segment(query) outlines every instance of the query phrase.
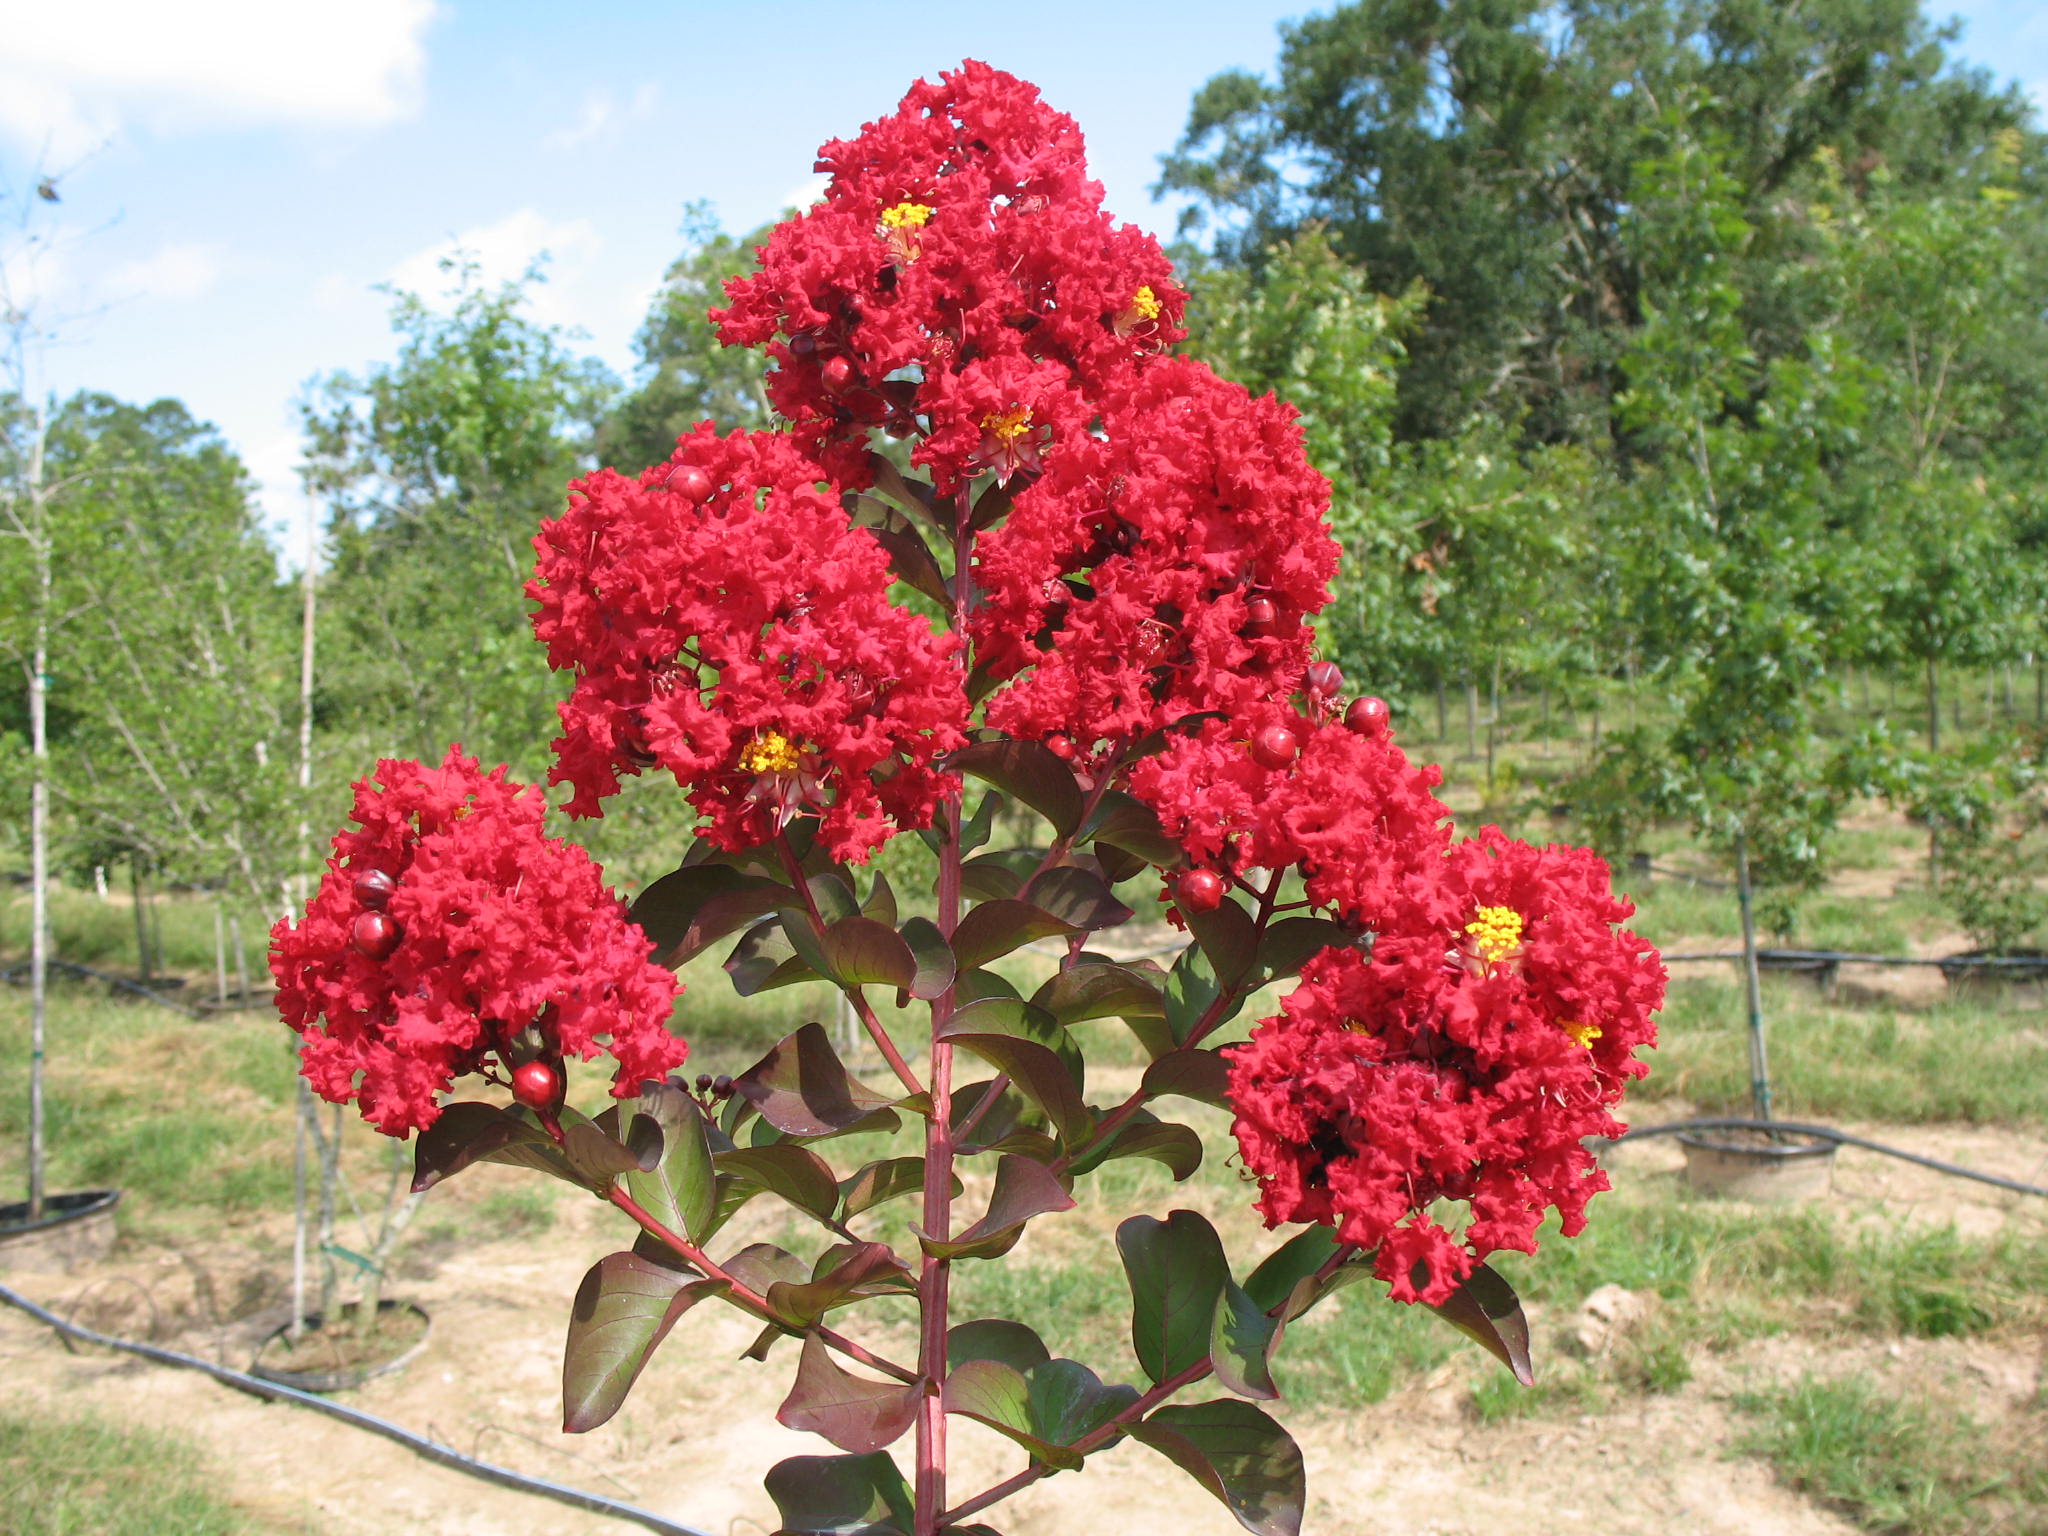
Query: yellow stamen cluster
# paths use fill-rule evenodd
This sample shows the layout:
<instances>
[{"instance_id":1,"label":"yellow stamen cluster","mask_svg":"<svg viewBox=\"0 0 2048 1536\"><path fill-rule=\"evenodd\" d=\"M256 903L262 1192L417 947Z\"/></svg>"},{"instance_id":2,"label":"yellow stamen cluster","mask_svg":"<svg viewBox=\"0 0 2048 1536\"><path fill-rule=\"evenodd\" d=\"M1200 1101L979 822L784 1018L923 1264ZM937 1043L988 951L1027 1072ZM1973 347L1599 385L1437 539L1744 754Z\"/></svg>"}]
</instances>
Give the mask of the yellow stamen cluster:
<instances>
[{"instance_id":1,"label":"yellow stamen cluster","mask_svg":"<svg viewBox=\"0 0 2048 1536\"><path fill-rule=\"evenodd\" d=\"M1579 1047L1590 1051L1594 1042L1601 1038L1604 1031L1596 1024L1561 1021L1560 1026Z\"/></svg>"},{"instance_id":2,"label":"yellow stamen cluster","mask_svg":"<svg viewBox=\"0 0 2048 1536\"><path fill-rule=\"evenodd\" d=\"M1162 311L1162 306L1150 285L1140 285L1132 296L1129 309L1144 321L1157 321Z\"/></svg>"},{"instance_id":3,"label":"yellow stamen cluster","mask_svg":"<svg viewBox=\"0 0 2048 1536\"><path fill-rule=\"evenodd\" d=\"M800 754L795 745L780 733L769 731L744 747L739 755L739 766L742 772L754 774L795 772L800 763Z\"/></svg>"},{"instance_id":4,"label":"yellow stamen cluster","mask_svg":"<svg viewBox=\"0 0 2048 1536\"><path fill-rule=\"evenodd\" d=\"M1524 924L1521 915L1511 908L1499 906L1481 906L1477 911L1474 921L1467 925L1465 931L1470 938L1472 951L1485 963L1496 963L1512 955L1519 947Z\"/></svg>"},{"instance_id":5,"label":"yellow stamen cluster","mask_svg":"<svg viewBox=\"0 0 2048 1536\"><path fill-rule=\"evenodd\" d=\"M983 419L982 428L1004 443L1013 443L1031 429L1032 419L1029 410L1018 405L995 413Z\"/></svg>"},{"instance_id":6,"label":"yellow stamen cluster","mask_svg":"<svg viewBox=\"0 0 2048 1536\"><path fill-rule=\"evenodd\" d=\"M889 230L898 230L922 228L927 224L934 212L933 207L913 202L905 201L884 210L880 217L882 226Z\"/></svg>"}]
</instances>

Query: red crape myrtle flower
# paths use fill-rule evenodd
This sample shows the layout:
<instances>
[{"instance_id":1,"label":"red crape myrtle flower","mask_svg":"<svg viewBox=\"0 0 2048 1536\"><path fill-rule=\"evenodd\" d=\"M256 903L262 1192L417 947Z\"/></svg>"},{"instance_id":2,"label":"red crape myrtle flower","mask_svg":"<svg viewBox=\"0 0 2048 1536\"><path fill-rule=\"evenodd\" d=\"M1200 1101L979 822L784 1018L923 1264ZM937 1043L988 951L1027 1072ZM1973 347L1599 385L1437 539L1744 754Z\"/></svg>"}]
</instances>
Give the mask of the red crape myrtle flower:
<instances>
[{"instance_id":1,"label":"red crape myrtle flower","mask_svg":"<svg viewBox=\"0 0 2048 1536\"><path fill-rule=\"evenodd\" d=\"M816 168L832 177L821 203L779 225L759 252L759 272L727 283L730 306L711 312L727 345L765 346L776 367L767 377L771 401L804 444L849 488L867 484L866 441L873 426L920 439L913 456L944 495L978 471L1031 468L1030 456L1085 432L1093 413L1088 403L1136 362L1181 339L1184 296L1156 239L1115 221L1101 209L1102 188L1086 177L1082 137L1073 119L1046 106L1033 85L970 60L958 69L912 87L897 112L821 149Z\"/></svg>"},{"instance_id":2,"label":"red crape myrtle flower","mask_svg":"<svg viewBox=\"0 0 2048 1536\"><path fill-rule=\"evenodd\" d=\"M1044 476L1019 495L1008 520L981 540L976 576L987 602L972 619L978 665L996 678L1017 678L988 703L988 722L1016 737L1063 733L1085 750L1098 741L1138 736L1197 712L1238 712L1291 691L1310 658L1314 635L1305 621L1327 603L1340 551L1326 524L1329 484L1307 461L1294 411L1270 396L1256 398L1192 358L1156 359L1137 368L1103 404L1101 431L1069 443L1049 459Z\"/></svg>"},{"instance_id":3,"label":"red crape myrtle flower","mask_svg":"<svg viewBox=\"0 0 2048 1536\"><path fill-rule=\"evenodd\" d=\"M1533 1252L1543 1214L1555 1207L1567 1237L1582 1231L1588 1198L1610 1186L1583 1141L1624 1129L1611 1113L1626 1082L1648 1070L1634 1055L1656 1039L1651 1014L1663 1001L1664 969L1654 950L1618 924L1634 907L1610 893L1607 867L1588 850L1520 844L1489 827L1442 859L1442 878L1454 922L1430 919L1428 903L1378 933L1371 952L1329 949L1304 968L1302 985L1231 1054L1230 1091L1241 1154L1262 1185L1259 1207L1269 1224L1306 1220L1334 1225L1341 1239L1378 1252L1376 1270L1399 1300L1441 1302L1489 1252L1504 1248ZM1471 1214L1460 1238L1438 1223L1430 1209L1439 1200L1466 1202Z\"/></svg>"},{"instance_id":4,"label":"red crape myrtle flower","mask_svg":"<svg viewBox=\"0 0 2048 1536\"><path fill-rule=\"evenodd\" d=\"M478 1070L530 1026L537 1026L546 1056L615 1057L614 1094L625 1096L684 1062L688 1045L665 1028L679 987L672 972L649 961L650 946L583 849L543 836L544 799L538 789L509 782L502 767L487 774L453 747L438 769L390 759L355 787L354 828L339 832L318 892L300 923L280 922L273 931L271 961L281 1015L302 1034L303 1071L314 1090L334 1103L358 1100L366 1119L395 1137L430 1126L440 1113L435 1096L462 1074ZM364 942L370 931L389 936L381 943Z\"/></svg>"},{"instance_id":5,"label":"red crape myrtle flower","mask_svg":"<svg viewBox=\"0 0 2048 1536\"><path fill-rule=\"evenodd\" d=\"M885 552L868 531L853 527L814 463L782 434L737 432L721 439L706 422L636 481L606 469L573 485L571 507L538 534L533 624L554 668L575 673L550 780L574 785L569 814L595 816L625 774L658 765L670 769L708 825L703 834L729 852L762 844L798 814L820 817L820 843L837 859L863 859L897 830L928 826L939 799L958 792L958 781L932 767L935 756L962 743L967 707L955 642L886 598L891 577Z\"/></svg>"},{"instance_id":6,"label":"red crape myrtle flower","mask_svg":"<svg viewBox=\"0 0 2048 1536\"><path fill-rule=\"evenodd\" d=\"M1447 808L1433 795L1442 773L1432 765L1417 766L1386 736L1349 730L1332 712L1301 713L1275 702L1227 720L1213 720L1132 768L1131 791L1154 808L1166 833L1180 843L1193 866L1230 878L1250 869L1299 871L1309 901L1354 928L1377 930L1398 916L1411 923L1448 923L1457 912L1443 878L1444 854L1450 843ZM1260 734L1277 727L1293 737L1299 752L1284 768L1264 767L1254 751Z\"/></svg>"}]
</instances>

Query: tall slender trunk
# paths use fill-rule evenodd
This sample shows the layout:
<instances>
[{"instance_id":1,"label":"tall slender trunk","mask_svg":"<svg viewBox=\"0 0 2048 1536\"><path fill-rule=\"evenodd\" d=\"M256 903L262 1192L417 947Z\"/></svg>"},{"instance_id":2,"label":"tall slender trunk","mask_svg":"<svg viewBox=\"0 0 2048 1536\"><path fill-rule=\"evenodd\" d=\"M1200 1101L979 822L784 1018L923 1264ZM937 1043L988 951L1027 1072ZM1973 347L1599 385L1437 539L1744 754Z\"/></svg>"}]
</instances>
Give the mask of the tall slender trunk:
<instances>
[{"instance_id":1,"label":"tall slender trunk","mask_svg":"<svg viewBox=\"0 0 2048 1536\"><path fill-rule=\"evenodd\" d=\"M1772 1119L1772 1096L1770 1087L1761 997L1750 871L1745 830L1736 834L1737 881L1743 940L1745 990L1748 1019L1752 1098L1755 1118L1764 1122Z\"/></svg>"},{"instance_id":2,"label":"tall slender trunk","mask_svg":"<svg viewBox=\"0 0 2048 1536\"><path fill-rule=\"evenodd\" d=\"M1448 740L1448 718L1447 695L1445 684L1440 673L1435 680L1434 688L1436 721L1436 739L1440 742Z\"/></svg>"},{"instance_id":3,"label":"tall slender trunk","mask_svg":"<svg viewBox=\"0 0 2048 1536\"><path fill-rule=\"evenodd\" d=\"M1938 683L1938 663L1931 655L1926 659L1925 673L1926 710L1928 745L1930 751L1938 751L1940 747L1940 701Z\"/></svg>"},{"instance_id":4,"label":"tall slender trunk","mask_svg":"<svg viewBox=\"0 0 2048 1536\"><path fill-rule=\"evenodd\" d=\"M31 889L31 1044L28 1152L28 1220L41 1219L45 1198L45 1065L49 955L49 877L48 786L50 773L47 725L49 626L53 586L52 556L43 483L47 412L39 404L29 454L28 482L31 556L34 566L34 617L29 689L31 750L30 797Z\"/></svg>"},{"instance_id":5,"label":"tall slender trunk","mask_svg":"<svg viewBox=\"0 0 2048 1536\"><path fill-rule=\"evenodd\" d=\"M1478 686L1476 680L1468 676L1465 685L1465 712L1466 758L1477 759L1479 755L1478 742Z\"/></svg>"}]
</instances>

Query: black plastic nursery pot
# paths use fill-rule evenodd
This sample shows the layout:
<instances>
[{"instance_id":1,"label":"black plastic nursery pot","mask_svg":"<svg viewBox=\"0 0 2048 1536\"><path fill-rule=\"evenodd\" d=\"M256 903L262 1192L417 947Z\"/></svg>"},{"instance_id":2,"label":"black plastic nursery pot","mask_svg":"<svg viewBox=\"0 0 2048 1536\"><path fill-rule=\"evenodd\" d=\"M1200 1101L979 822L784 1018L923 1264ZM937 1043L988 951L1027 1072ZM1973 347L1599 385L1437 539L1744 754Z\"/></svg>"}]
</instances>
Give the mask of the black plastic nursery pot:
<instances>
[{"instance_id":1,"label":"black plastic nursery pot","mask_svg":"<svg viewBox=\"0 0 2048 1536\"><path fill-rule=\"evenodd\" d=\"M1793 1203L1825 1196L1830 1190L1837 1143L1824 1139L1758 1130L1718 1129L1678 1133L1677 1137L1686 1157L1687 1184L1694 1190L1717 1197L1773 1204Z\"/></svg>"},{"instance_id":2,"label":"black plastic nursery pot","mask_svg":"<svg viewBox=\"0 0 2048 1536\"><path fill-rule=\"evenodd\" d=\"M2048 1004L2048 952L2036 950L1997 951L1975 950L1941 959L1938 963L1951 994L1959 999L2008 1002L2027 1005Z\"/></svg>"},{"instance_id":3,"label":"black plastic nursery pot","mask_svg":"<svg viewBox=\"0 0 2048 1536\"><path fill-rule=\"evenodd\" d=\"M417 1332L391 1354L381 1357L357 1358L361 1350L343 1345L337 1336L327 1332L322 1314L307 1314L299 1340L289 1341L290 1324L281 1325L265 1338L248 1373L263 1380L302 1391L324 1393L351 1389L408 1365L425 1350L431 1334L431 1316L412 1302L386 1299L378 1302L379 1323L406 1318L417 1319ZM343 1308L344 1313L353 1312L353 1305Z\"/></svg>"},{"instance_id":4,"label":"black plastic nursery pot","mask_svg":"<svg viewBox=\"0 0 2048 1536\"><path fill-rule=\"evenodd\" d=\"M42 1216L32 1222L28 1217L29 1207L26 1201L0 1206L0 1269L20 1272L63 1273L104 1258L112 1250L117 1234L114 1213L121 1197L119 1190L97 1190L54 1195L44 1199Z\"/></svg>"}]
</instances>

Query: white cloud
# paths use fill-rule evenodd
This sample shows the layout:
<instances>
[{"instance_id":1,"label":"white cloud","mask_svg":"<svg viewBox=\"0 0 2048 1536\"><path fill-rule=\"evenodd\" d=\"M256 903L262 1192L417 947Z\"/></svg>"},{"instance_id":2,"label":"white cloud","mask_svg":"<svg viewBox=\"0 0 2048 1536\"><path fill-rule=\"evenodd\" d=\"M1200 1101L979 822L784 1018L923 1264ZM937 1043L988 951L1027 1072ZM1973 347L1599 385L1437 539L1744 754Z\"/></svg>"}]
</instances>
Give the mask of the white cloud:
<instances>
[{"instance_id":1,"label":"white cloud","mask_svg":"<svg viewBox=\"0 0 2048 1536\"><path fill-rule=\"evenodd\" d=\"M784 193L778 205L779 210L806 210L822 199L831 183L831 177L823 173L813 175Z\"/></svg>"},{"instance_id":2,"label":"white cloud","mask_svg":"<svg viewBox=\"0 0 2048 1536\"><path fill-rule=\"evenodd\" d=\"M69 0L65 4L13 5L0 43L0 131L59 162L75 157L137 117L160 128L264 124L375 126L410 115L419 108L425 60L424 34L437 13L434 0L197 0L174 6L151 0Z\"/></svg>"},{"instance_id":3,"label":"white cloud","mask_svg":"<svg viewBox=\"0 0 2048 1536\"><path fill-rule=\"evenodd\" d=\"M222 275L222 246L183 243L165 245L149 257L125 264L110 275L106 286L115 299L136 295L163 299L186 300L200 297L212 289Z\"/></svg>"},{"instance_id":4,"label":"white cloud","mask_svg":"<svg viewBox=\"0 0 2048 1536\"><path fill-rule=\"evenodd\" d=\"M594 264L604 242L589 219L553 220L531 208L523 208L489 225L473 227L406 257L390 269L389 282L433 301L453 288L453 274L443 269L443 263L467 257L475 261L480 279L488 288L520 279L540 256L547 256L546 281L531 292L531 309L535 318L549 324L574 324L586 311L580 312L570 297Z\"/></svg>"},{"instance_id":5,"label":"white cloud","mask_svg":"<svg viewBox=\"0 0 2048 1536\"><path fill-rule=\"evenodd\" d=\"M572 151L614 136L629 125L646 121L652 116L658 100L658 86L650 82L640 85L629 102L622 103L608 88L595 88L586 94L575 121L548 135L543 141L543 148L556 152Z\"/></svg>"}]
</instances>

